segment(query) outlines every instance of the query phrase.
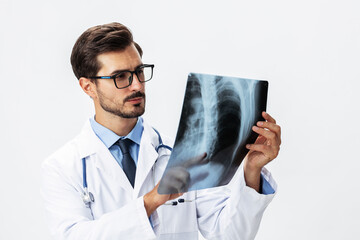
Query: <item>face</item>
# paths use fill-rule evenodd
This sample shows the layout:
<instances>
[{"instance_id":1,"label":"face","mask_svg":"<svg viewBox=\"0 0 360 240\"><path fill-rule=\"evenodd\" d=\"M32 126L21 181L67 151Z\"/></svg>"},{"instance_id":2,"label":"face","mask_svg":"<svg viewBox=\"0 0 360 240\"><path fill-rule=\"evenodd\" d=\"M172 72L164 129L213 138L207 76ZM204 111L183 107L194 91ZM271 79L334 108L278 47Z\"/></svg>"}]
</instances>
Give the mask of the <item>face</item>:
<instances>
[{"instance_id":1,"label":"face","mask_svg":"<svg viewBox=\"0 0 360 240\"><path fill-rule=\"evenodd\" d=\"M129 87L122 89L116 89L113 79L97 79L96 86L96 98L94 98L95 104L99 104L102 111L124 118L135 118L142 115L145 110L145 86L143 82L141 84L134 73L132 83ZM111 76L120 71L127 70L134 71L138 66L142 65L141 57L133 44L125 49L126 50L105 53L98 55L97 59L101 67L97 75L98 76Z\"/></svg>"}]
</instances>

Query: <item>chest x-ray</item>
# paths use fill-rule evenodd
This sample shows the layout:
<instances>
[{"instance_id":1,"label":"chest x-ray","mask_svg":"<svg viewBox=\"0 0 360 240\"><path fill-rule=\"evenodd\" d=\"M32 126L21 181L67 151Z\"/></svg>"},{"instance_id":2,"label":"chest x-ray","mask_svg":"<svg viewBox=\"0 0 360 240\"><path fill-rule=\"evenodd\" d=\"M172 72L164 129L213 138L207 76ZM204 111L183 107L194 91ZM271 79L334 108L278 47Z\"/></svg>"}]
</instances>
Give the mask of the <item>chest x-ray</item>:
<instances>
[{"instance_id":1,"label":"chest x-ray","mask_svg":"<svg viewBox=\"0 0 360 240\"><path fill-rule=\"evenodd\" d=\"M230 181L247 153L246 144L255 142L258 135L250 129L259 121L263 120L261 113L266 110L268 82L248 79L201 74L195 73L189 73L182 112L173 150L159 187L158 192L162 194L176 193L225 185Z\"/></svg>"}]
</instances>

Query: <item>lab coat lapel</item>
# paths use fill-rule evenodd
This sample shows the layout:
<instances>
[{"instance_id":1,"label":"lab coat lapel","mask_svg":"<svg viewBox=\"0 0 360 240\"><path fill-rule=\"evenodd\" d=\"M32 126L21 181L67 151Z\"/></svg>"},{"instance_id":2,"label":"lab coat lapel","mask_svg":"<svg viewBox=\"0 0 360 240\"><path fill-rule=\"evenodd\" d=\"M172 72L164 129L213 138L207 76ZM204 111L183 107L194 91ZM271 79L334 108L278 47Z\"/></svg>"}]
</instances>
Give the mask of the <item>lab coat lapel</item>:
<instances>
[{"instance_id":1,"label":"lab coat lapel","mask_svg":"<svg viewBox=\"0 0 360 240\"><path fill-rule=\"evenodd\" d=\"M142 195L144 190L147 192L154 188L154 182L145 183L145 180L152 170L152 168L156 161L158 157L158 153L156 152L155 147L157 143L157 139L154 132L152 128L144 122L144 129L141 140L138 161L136 175L135 180L134 193L134 197L138 197ZM147 184L146 189L142 190L143 184ZM153 182L153 178L148 178L151 179Z\"/></svg>"},{"instance_id":2,"label":"lab coat lapel","mask_svg":"<svg viewBox=\"0 0 360 240\"><path fill-rule=\"evenodd\" d=\"M133 192L133 188L130 183L122 168L121 168L108 149L104 144L101 145L103 146L99 148L96 158L96 167L101 171L111 176L118 185L125 189L131 196Z\"/></svg>"},{"instance_id":3,"label":"lab coat lapel","mask_svg":"<svg viewBox=\"0 0 360 240\"><path fill-rule=\"evenodd\" d=\"M133 189L131 185L124 172L112 155L108 149L104 144L95 134L92 129L89 121L87 121L80 135L79 148L81 158L91 156L91 158L94 162L95 166L99 169L101 173L109 175L123 188L131 195L133 193Z\"/></svg>"}]
</instances>

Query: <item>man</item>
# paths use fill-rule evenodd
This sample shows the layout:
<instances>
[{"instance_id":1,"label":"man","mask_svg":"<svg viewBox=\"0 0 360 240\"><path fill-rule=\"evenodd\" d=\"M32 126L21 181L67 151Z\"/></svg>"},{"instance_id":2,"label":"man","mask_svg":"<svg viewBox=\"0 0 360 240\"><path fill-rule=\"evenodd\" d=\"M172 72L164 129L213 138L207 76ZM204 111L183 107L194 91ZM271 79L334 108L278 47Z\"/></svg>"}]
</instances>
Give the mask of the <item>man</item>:
<instances>
[{"instance_id":1,"label":"man","mask_svg":"<svg viewBox=\"0 0 360 240\"><path fill-rule=\"evenodd\" d=\"M280 128L269 114L262 113L266 121L258 123L253 129L259 136L255 144L248 145L249 152L243 164L227 186L181 194L160 195L156 192L171 151L165 148L155 150L161 143L161 136L140 117L145 111L145 82L152 78L153 65L144 64L141 59L142 51L139 45L133 41L132 33L123 25L116 22L90 28L81 35L74 46L71 57L72 67L82 89L93 100L95 108L95 116L87 121L82 131L78 136L56 152L43 163L43 176L42 195L44 199L47 218L51 233L54 237L61 239L197 239L199 229L207 239L253 239L258 229L263 212L273 197L277 186L268 172L263 167L277 156L280 144ZM202 162L207 154L203 154L192 162ZM173 202L181 196L181 200L175 207ZM165 145L169 144L169 140L163 138Z\"/></svg>"}]
</instances>

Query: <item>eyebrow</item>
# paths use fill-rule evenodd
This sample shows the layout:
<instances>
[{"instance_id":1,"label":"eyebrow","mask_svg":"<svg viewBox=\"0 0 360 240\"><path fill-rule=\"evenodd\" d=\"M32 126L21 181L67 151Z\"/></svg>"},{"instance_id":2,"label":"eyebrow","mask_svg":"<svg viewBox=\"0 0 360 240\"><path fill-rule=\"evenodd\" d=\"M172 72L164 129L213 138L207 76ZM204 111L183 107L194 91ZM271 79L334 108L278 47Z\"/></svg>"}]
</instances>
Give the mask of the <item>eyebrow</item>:
<instances>
[{"instance_id":1,"label":"eyebrow","mask_svg":"<svg viewBox=\"0 0 360 240\"><path fill-rule=\"evenodd\" d=\"M126 71L131 71L129 69L125 69L121 70L117 69L118 70L115 70L108 75L112 76L119 73ZM144 65L143 63L140 64L135 67L135 70Z\"/></svg>"}]
</instances>

